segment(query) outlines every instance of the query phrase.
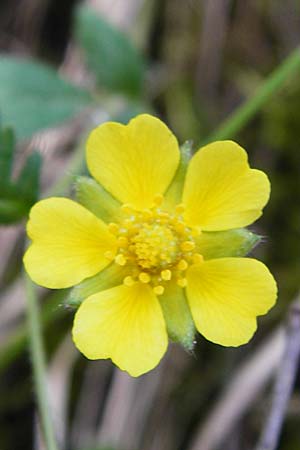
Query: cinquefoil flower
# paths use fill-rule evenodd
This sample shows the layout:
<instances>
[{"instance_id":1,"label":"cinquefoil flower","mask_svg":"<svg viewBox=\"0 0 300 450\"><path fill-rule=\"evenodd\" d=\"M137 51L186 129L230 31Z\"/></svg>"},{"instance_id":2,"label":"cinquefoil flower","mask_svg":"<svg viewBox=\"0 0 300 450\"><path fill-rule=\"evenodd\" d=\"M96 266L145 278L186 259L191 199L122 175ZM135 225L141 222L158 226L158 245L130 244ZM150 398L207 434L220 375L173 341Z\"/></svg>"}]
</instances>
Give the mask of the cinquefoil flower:
<instances>
[{"instance_id":1,"label":"cinquefoil flower","mask_svg":"<svg viewBox=\"0 0 300 450\"><path fill-rule=\"evenodd\" d=\"M263 172L249 168L246 152L237 144L231 141L214 142L200 149L191 159L188 166L171 131L158 119L149 115L139 115L126 125L108 122L93 130L87 142L87 165L97 183L90 179L79 179L77 190L80 204L65 198L51 198L40 201L32 208L27 228L32 243L24 257L25 267L30 276L37 284L50 288L66 288L76 285L74 295L83 300L76 314L73 329L73 339L79 350L90 359L109 358L122 369L134 376L147 372L157 365L167 349L169 336L189 347L193 344L195 328L208 340L226 346L238 346L249 341L257 327L256 317L264 314L273 306L276 296L276 283L265 265L254 259L227 256L222 240L234 239L244 231L238 230L228 237L225 231L247 226L259 218L269 197L270 189L268 178Z\"/></svg>"}]
</instances>

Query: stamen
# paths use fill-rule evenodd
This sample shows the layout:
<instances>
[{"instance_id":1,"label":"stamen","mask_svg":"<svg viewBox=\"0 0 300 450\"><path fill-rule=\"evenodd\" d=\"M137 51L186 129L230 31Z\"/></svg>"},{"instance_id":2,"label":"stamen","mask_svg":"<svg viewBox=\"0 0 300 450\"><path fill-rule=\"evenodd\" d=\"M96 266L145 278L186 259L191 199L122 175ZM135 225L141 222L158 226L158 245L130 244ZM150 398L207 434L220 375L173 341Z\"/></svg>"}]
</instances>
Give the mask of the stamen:
<instances>
[{"instance_id":1,"label":"stamen","mask_svg":"<svg viewBox=\"0 0 300 450\"><path fill-rule=\"evenodd\" d=\"M167 269L162 271L161 272L161 278L166 281L167 281L171 280L172 276L172 274L171 270Z\"/></svg>"},{"instance_id":2,"label":"stamen","mask_svg":"<svg viewBox=\"0 0 300 450\"><path fill-rule=\"evenodd\" d=\"M127 261L127 260L123 254L119 254L115 257L115 261L118 265L122 266L126 266L125 265Z\"/></svg>"},{"instance_id":3,"label":"stamen","mask_svg":"<svg viewBox=\"0 0 300 450\"><path fill-rule=\"evenodd\" d=\"M114 257L114 255L112 251L106 251L104 254L105 258L112 260Z\"/></svg>"},{"instance_id":4,"label":"stamen","mask_svg":"<svg viewBox=\"0 0 300 450\"><path fill-rule=\"evenodd\" d=\"M124 278L123 283L125 285L128 287L129 287L134 285L135 281L132 276L128 276Z\"/></svg>"},{"instance_id":5,"label":"stamen","mask_svg":"<svg viewBox=\"0 0 300 450\"><path fill-rule=\"evenodd\" d=\"M118 238L118 242L119 246L124 248L127 247L128 243L128 239L126 237L122 236Z\"/></svg>"},{"instance_id":6,"label":"stamen","mask_svg":"<svg viewBox=\"0 0 300 450\"><path fill-rule=\"evenodd\" d=\"M195 247L195 243L192 241L185 241L183 242L182 242L180 246L182 250L182 251L186 251L187 252L192 251Z\"/></svg>"},{"instance_id":7,"label":"stamen","mask_svg":"<svg viewBox=\"0 0 300 450\"><path fill-rule=\"evenodd\" d=\"M149 283L151 280L151 278L149 274L145 272L141 272L139 275L139 280L143 283Z\"/></svg>"},{"instance_id":8,"label":"stamen","mask_svg":"<svg viewBox=\"0 0 300 450\"><path fill-rule=\"evenodd\" d=\"M158 194L156 195L155 195L154 199L154 203L156 206L160 206L162 203L164 198L162 194Z\"/></svg>"},{"instance_id":9,"label":"stamen","mask_svg":"<svg viewBox=\"0 0 300 450\"><path fill-rule=\"evenodd\" d=\"M177 280L177 285L183 288L187 286L187 279L185 278L181 278Z\"/></svg>"},{"instance_id":10,"label":"stamen","mask_svg":"<svg viewBox=\"0 0 300 450\"><path fill-rule=\"evenodd\" d=\"M156 286L153 289L153 290L156 295L162 295L164 292L164 287L160 285Z\"/></svg>"},{"instance_id":11,"label":"stamen","mask_svg":"<svg viewBox=\"0 0 300 450\"><path fill-rule=\"evenodd\" d=\"M176 205L175 210L177 214L182 214L185 210L185 205L181 203L181 204Z\"/></svg>"},{"instance_id":12,"label":"stamen","mask_svg":"<svg viewBox=\"0 0 300 450\"><path fill-rule=\"evenodd\" d=\"M182 260L181 259L177 265L177 269L181 271L183 271L187 269L188 265L187 261L183 259Z\"/></svg>"},{"instance_id":13,"label":"stamen","mask_svg":"<svg viewBox=\"0 0 300 450\"><path fill-rule=\"evenodd\" d=\"M132 212L133 210L132 206L129 204L123 204L121 207L122 212L126 214L128 214Z\"/></svg>"},{"instance_id":14,"label":"stamen","mask_svg":"<svg viewBox=\"0 0 300 450\"><path fill-rule=\"evenodd\" d=\"M109 223L108 226L109 231L114 234L117 234L119 231L119 226L115 223Z\"/></svg>"},{"instance_id":15,"label":"stamen","mask_svg":"<svg viewBox=\"0 0 300 450\"><path fill-rule=\"evenodd\" d=\"M203 256L200 254L199 253L195 253L193 256L193 260L194 264L198 264L203 262Z\"/></svg>"}]
</instances>

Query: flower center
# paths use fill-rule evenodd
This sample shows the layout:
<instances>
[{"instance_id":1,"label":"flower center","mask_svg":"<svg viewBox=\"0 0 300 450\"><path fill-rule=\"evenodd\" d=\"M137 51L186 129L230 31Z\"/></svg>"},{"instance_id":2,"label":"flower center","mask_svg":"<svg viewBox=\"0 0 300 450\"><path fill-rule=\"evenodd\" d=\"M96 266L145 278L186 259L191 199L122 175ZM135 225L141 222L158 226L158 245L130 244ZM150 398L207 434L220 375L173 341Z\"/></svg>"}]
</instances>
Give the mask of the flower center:
<instances>
[{"instance_id":1,"label":"flower center","mask_svg":"<svg viewBox=\"0 0 300 450\"><path fill-rule=\"evenodd\" d=\"M161 295L164 291L166 283L172 279L181 287L185 287L187 283L185 273L190 263L202 262L202 256L195 252L194 230L186 226L182 214L184 210L183 205L177 205L173 214L160 209L161 195L153 208L137 211L127 205L122 205L122 218L119 224L113 223L109 224L109 230L116 235L119 247L114 261L119 265L128 267L128 275L124 279L124 284L128 286L132 285L137 281L151 284L156 294Z\"/></svg>"},{"instance_id":2,"label":"flower center","mask_svg":"<svg viewBox=\"0 0 300 450\"><path fill-rule=\"evenodd\" d=\"M157 269L166 267L176 261L178 257L178 247L179 239L173 229L167 225L163 225L157 222L157 220L149 223L143 223L140 225L140 229L131 239L131 244L130 249L135 256L137 264L143 268L148 269Z\"/></svg>"}]
</instances>

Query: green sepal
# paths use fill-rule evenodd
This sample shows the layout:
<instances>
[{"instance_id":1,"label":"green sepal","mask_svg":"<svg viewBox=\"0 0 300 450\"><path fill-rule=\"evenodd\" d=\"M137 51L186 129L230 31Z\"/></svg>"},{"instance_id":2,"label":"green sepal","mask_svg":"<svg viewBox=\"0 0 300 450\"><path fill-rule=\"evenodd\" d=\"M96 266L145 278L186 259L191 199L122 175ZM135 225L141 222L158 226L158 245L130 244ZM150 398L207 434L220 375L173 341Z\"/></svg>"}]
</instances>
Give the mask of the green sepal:
<instances>
[{"instance_id":1,"label":"green sepal","mask_svg":"<svg viewBox=\"0 0 300 450\"><path fill-rule=\"evenodd\" d=\"M174 207L174 205L179 204L181 201L184 183L187 169L189 162L191 158L192 150L192 141L186 141L180 148L180 153L181 155L179 165L172 181L165 195L165 198L163 206L167 210Z\"/></svg>"},{"instance_id":2,"label":"green sepal","mask_svg":"<svg viewBox=\"0 0 300 450\"><path fill-rule=\"evenodd\" d=\"M99 184L91 178L83 176L78 176L75 181L75 193L77 201L82 205L88 209L94 214L98 217L107 223L115 221L118 217L120 213L120 203L115 199Z\"/></svg>"},{"instance_id":3,"label":"green sepal","mask_svg":"<svg viewBox=\"0 0 300 450\"><path fill-rule=\"evenodd\" d=\"M69 296L66 298L65 303L69 306L76 308L78 308L83 301L90 296L99 292L122 284L123 280L128 274L128 267L125 268L116 264L113 262L103 270L94 276L86 279L82 282L74 287L70 292Z\"/></svg>"},{"instance_id":4,"label":"green sepal","mask_svg":"<svg viewBox=\"0 0 300 450\"><path fill-rule=\"evenodd\" d=\"M172 341L180 343L184 348L190 351L193 349L195 341L195 327L187 301L185 295L185 291L173 282L169 282L166 286L164 294L159 297L160 302L166 323L169 337Z\"/></svg>"},{"instance_id":5,"label":"green sepal","mask_svg":"<svg viewBox=\"0 0 300 450\"><path fill-rule=\"evenodd\" d=\"M197 250L206 260L225 257L245 257L260 241L262 237L244 228L225 231L211 232L202 232L199 236L195 238Z\"/></svg>"}]
</instances>

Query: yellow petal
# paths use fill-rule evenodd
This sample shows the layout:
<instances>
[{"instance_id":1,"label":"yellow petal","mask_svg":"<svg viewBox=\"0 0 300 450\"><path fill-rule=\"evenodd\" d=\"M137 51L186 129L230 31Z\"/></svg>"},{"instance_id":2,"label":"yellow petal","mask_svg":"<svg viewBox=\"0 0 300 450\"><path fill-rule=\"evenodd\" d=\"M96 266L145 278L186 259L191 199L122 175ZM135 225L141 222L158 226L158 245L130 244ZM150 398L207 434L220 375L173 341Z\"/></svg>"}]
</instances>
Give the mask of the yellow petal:
<instances>
[{"instance_id":1,"label":"yellow petal","mask_svg":"<svg viewBox=\"0 0 300 450\"><path fill-rule=\"evenodd\" d=\"M131 120L128 125L124 125L112 122L108 122L101 125L92 132L87 143L87 162L89 170L96 180L102 184L107 190L121 202L130 204L138 209L152 207L154 197L159 194L163 194L169 185L176 171L179 161L180 154L177 140L165 124L153 116L142 114Z\"/></svg>"},{"instance_id":2,"label":"yellow petal","mask_svg":"<svg viewBox=\"0 0 300 450\"><path fill-rule=\"evenodd\" d=\"M256 220L262 213L262 209L268 201L270 192L270 186L267 176L261 171L249 168L247 160L247 153L237 144L231 141L219 141L210 144L199 150L191 160L187 173L183 195L183 202L186 206L185 218L189 226L195 226L207 231L218 231L247 226Z\"/></svg>"},{"instance_id":3,"label":"yellow petal","mask_svg":"<svg viewBox=\"0 0 300 450\"><path fill-rule=\"evenodd\" d=\"M38 284L50 288L65 288L76 284L86 278L94 275L110 263L109 259L104 256L107 251L112 252L112 258L116 251L116 239L108 230L104 223L85 208L73 201L65 198L58 198L54 197L37 202L31 210L27 230L28 235L33 242L24 256L24 262L26 270L32 279Z\"/></svg>"},{"instance_id":4,"label":"yellow petal","mask_svg":"<svg viewBox=\"0 0 300 450\"><path fill-rule=\"evenodd\" d=\"M75 316L73 331L73 339L79 350L89 359L111 358L114 363L133 376L138 376L153 369L159 362L167 349L168 341L163 315L159 303L150 286L141 283L137 283L130 287L123 285L112 288L93 295L85 300L79 308Z\"/></svg>"},{"instance_id":5,"label":"yellow petal","mask_svg":"<svg viewBox=\"0 0 300 450\"><path fill-rule=\"evenodd\" d=\"M211 341L226 346L237 346L249 342L256 329L256 316L264 314L274 305L277 293L276 283L266 266L262 263L256 260L248 258L222 258L207 261L198 265L191 266L187 273L188 284L187 289L187 296L195 324L199 332Z\"/></svg>"}]
</instances>

